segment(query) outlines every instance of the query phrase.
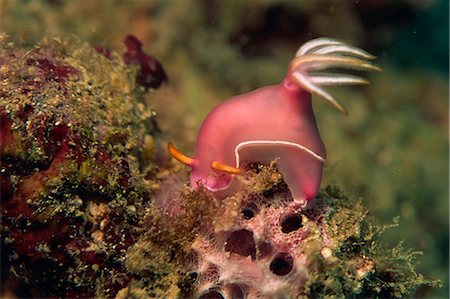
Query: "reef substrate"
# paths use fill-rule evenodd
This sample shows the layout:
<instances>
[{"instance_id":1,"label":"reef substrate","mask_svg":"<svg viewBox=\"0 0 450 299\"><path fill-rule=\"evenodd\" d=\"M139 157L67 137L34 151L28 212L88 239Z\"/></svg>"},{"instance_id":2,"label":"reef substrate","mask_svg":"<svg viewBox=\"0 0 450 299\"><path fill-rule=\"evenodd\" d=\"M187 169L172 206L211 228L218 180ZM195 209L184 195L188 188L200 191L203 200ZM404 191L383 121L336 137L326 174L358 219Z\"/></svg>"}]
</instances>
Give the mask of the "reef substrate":
<instances>
[{"instance_id":1,"label":"reef substrate","mask_svg":"<svg viewBox=\"0 0 450 299\"><path fill-rule=\"evenodd\" d=\"M0 101L1 221L2 293L15 292L18 297L177 298L252 298L256 297L341 298L400 298L412 293L418 286L433 285L414 270L416 252L399 245L392 247L383 244L380 237L387 226L375 224L361 200L343 193L336 187L325 187L306 209L296 208L276 164L268 166L250 164L240 178L243 188L223 200L203 188L193 191L187 186L187 173L169 159L165 151L164 136L150 107L152 91L168 79L161 65L143 50L139 41L130 36L125 39L125 55L92 46L73 39L47 38L32 49L24 49L8 43L2 35L0 54Z\"/></svg>"}]
</instances>

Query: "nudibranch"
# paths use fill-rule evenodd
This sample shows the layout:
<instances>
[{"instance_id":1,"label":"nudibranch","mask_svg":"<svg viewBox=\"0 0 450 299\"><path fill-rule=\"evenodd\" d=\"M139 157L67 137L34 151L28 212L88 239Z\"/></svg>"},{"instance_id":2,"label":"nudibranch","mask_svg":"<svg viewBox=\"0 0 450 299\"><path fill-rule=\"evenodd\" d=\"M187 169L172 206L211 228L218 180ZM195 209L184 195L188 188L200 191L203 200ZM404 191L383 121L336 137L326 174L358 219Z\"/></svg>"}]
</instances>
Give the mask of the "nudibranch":
<instances>
[{"instance_id":1,"label":"nudibranch","mask_svg":"<svg viewBox=\"0 0 450 299\"><path fill-rule=\"evenodd\" d=\"M346 115L346 110L333 96L320 86L326 86L369 83L364 78L348 74L319 72L328 69L376 70L380 69L369 62L376 58L365 51L331 38L317 38L306 43L300 47L288 67L287 75L280 84L264 87L251 92L233 97L214 108L205 119L199 131L196 142L196 155L193 159L184 155L169 143L168 151L177 160L191 167L190 178L192 188L203 186L213 191L225 190L230 187L234 175L240 174L242 162L255 162L267 164L276 159L279 168L295 202L302 206L306 205L317 194L321 181L323 165L326 158L326 150L319 133L312 107L312 95L318 95Z\"/></svg>"}]
</instances>

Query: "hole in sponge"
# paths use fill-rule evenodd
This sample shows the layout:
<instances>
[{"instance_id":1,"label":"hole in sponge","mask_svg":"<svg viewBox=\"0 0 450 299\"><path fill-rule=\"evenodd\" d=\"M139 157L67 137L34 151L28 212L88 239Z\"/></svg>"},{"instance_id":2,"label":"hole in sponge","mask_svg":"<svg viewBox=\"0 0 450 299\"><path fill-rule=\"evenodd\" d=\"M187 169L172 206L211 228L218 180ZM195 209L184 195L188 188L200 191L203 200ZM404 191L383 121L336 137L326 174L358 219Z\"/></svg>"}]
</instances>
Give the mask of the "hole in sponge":
<instances>
[{"instance_id":1,"label":"hole in sponge","mask_svg":"<svg viewBox=\"0 0 450 299\"><path fill-rule=\"evenodd\" d=\"M236 253L242 256L246 257L250 255L254 261L256 257L256 246L255 242L253 238L253 232L245 229L240 229L242 230L233 231L228 237L225 244L225 251L232 253Z\"/></svg>"},{"instance_id":2,"label":"hole in sponge","mask_svg":"<svg viewBox=\"0 0 450 299\"><path fill-rule=\"evenodd\" d=\"M270 265L270 269L272 273L279 276L283 276L289 274L293 268L293 257L286 253L280 253L273 259Z\"/></svg>"},{"instance_id":3,"label":"hole in sponge","mask_svg":"<svg viewBox=\"0 0 450 299\"><path fill-rule=\"evenodd\" d=\"M224 297L219 291L215 290L209 290L199 297L199 299L225 299Z\"/></svg>"},{"instance_id":4,"label":"hole in sponge","mask_svg":"<svg viewBox=\"0 0 450 299\"><path fill-rule=\"evenodd\" d=\"M248 220L254 217L254 211L250 209L245 208L242 210L243 218L247 220Z\"/></svg>"},{"instance_id":5,"label":"hole in sponge","mask_svg":"<svg viewBox=\"0 0 450 299\"><path fill-rule=\"evenodd\" d=\"M289 214L282 218L281 225L281 229L283 233L289 233L297 230L302 227L302 218L301 214L295 213L297 214Z\"/></svg>"},{"instance_id":6,"label":"hole in sponge","mask_svg":"<svg viewBox=\"0 0 450 299\"><path fill-rule=\"evenodd\" d=\"M251 219L257 214L258 210L256 203L252 202L250 202L243 208L241 212L243 216L244 219L247 220Z\"/></svg>"},{"instance_id":7,"label":"hole in sponge","mask_svg":"<svg viewBox=\"0 0 450 299\"><path fill-rule=\"evenodd\" d=\"M244 299L245 297L245 293L240 285L236 284L231 284L227 285L228 294L228 298L237 299Z\"/></svg>"},{"instance_id":8,"label":"hole in sponge","mask_svg":"<svg viewBox=\"0 0 450 299\"><path fill-rule=\"evenodd\" d=\"M188 276L190 280L196 282L198 278L198 276L199 276L197 272L193 271L192 271L188 273Z\"/></svg>"}]
</instances>

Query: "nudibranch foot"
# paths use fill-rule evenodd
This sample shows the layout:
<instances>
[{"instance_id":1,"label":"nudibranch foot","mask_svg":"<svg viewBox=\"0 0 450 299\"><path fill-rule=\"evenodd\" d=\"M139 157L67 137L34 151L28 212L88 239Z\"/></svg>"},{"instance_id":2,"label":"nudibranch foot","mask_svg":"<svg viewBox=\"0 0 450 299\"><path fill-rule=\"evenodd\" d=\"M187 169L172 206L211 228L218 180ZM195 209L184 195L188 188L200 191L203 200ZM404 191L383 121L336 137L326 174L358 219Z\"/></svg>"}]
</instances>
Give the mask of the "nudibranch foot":
<instances>
[{"instance_id":1,"label":"nudibranch foot","mask_svg":"<svg viewBox=\"0 0 450 299\"><path fill-rule=\"evenodd\" d=\"M373 71L380 71L381 69L367 61L377 58L361 49L346 44L338 40L327 38L319 38L308 42L299 48L295 57L290 63L288 71L288 77L309 92L317 95L324 99L338 110L345 114L348 114L347 110L329 93L319 86L351 85L360 84L368 84L367 80L361 77L352 75L336 73L329 73L317 74L317 72L325 69L332 68Z\"/></svg>"}]
</instances>

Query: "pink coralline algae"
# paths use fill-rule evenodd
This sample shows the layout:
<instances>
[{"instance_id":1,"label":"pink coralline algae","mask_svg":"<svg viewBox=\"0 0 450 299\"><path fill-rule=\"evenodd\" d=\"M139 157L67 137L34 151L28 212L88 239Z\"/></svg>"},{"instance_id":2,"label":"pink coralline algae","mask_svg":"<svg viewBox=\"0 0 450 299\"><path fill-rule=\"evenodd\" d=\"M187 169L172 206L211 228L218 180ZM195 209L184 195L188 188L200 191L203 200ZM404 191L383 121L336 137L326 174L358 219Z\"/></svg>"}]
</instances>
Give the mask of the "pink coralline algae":
<instances>
[{"instance_id":1,"label":"pink coralline algae","mask_svg":"<svg viewBox=\"0 0 450 299\"><path fill-rule=\"evenodd\" d=\"M287 76L280 84L266 87L231 98L218 106L207 116L198 133L196 144L196 156L192 159L179 152L169 143L169 152L178 160L192 167L190 178L192 187L204 186L212 191L229 190L221 193L228 195L236 189L237 182L232 176L240 173L242 162L259 162L267 165L275 159L295 201L303 207L317 194L321 180L323 164L326 157L325 147L320 137L312 108L311 95L315 94L323 98L341 112L346 113L345 109L326 91L319 86L368 83L365 79L355 76L334 73L318 74L319 71L330 68L343 68L361 70L379 70L375 66L367 62L375 57L364 51L330 38L317 38L302 45L289 66Z\"/></svg>"}]
</instances>

